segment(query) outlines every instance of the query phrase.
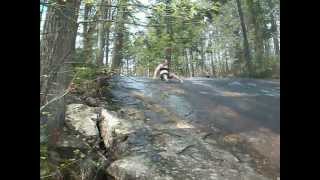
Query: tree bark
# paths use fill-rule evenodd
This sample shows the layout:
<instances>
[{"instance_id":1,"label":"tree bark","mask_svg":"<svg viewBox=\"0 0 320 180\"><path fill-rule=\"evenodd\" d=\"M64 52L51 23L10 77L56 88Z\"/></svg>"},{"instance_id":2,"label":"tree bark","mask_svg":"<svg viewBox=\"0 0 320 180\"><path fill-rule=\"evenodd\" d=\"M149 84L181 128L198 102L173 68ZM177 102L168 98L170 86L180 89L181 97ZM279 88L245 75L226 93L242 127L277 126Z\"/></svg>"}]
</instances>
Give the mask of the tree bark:
<instances>
[{"instance_id":1,"label":"tree bark","mask_svg":"<svg viewBox=\"0 0 320 180\"><path fill-rule=\"evenodd\" d=\"M47 94L55 94L58 96L64 93L68 86L71 78L64 72L70 68L65 62L72 60L75 50L75 44L78 26L77 25L77 21L80 4L80 0L70 0L66 2L58 1L59 7L54 7L50 6L47 11L46 17L40 49L40 90L41 94L40 103L40 107L50 100L47 96ZM48 145L55 144L63 122L65 110L64 98L60 98L59 100L49 106L46 110L50 112L53 118L48 123L48 128L50 136Z\"/></svg>"},{"instance_id":2,"label":"tree bark","mask_svg":"<svg viewBox=\"0 0 320 180\"><path fill-rule=\"evenodd\" d=\"M249 73L249 75L252 74L253 71L252 66L252 61L250 52L249 47L248 39L247 36L247 32L246 27L244 21L243 12L241 6L240 0L236 0L238 12L240 20L240 22L242 30L243 38L244 54L246 62L246 66L247 70Z\"/></svg>"},{"instance_id":3,"label":"tree bark","mask_svg":"<svg viewBox=\"0 0 320 180\"><path fill-rule=\"evenodd\" d=\"M127 73L126 71L127 75L129 75L129 61L127 57L126 62L126 69Z\"/></svg>"},{"instance_id":4,"label":"tree bark","mask_svg":"<svg viewBox=\"0 0 320 180\"><path fill-rule=\"evenodd\" d=\"M267 57L271 56L270 55L270 46L269 39L265 39L264 42L264 53L266 56Z\"/></svg>"},{"instance_id":5,"label":"tree bark","mask_svg":"<svg viewBox=\"0 0 320 180\"><path fill-rule=\"evenodd\" d=\"M271 28L273 32L272 33L273 41L274 45L275 55L279 56L280 54L280 49L278 37L278 30L277 26L273 12L274 8L274 6L271 0L268 0L267 2L269 7L271 11L270 17L271 19Z\"/></svg>"},{"instance_id":6,"label":"tree bark","mask_svg":"<svg viewBox=\"0 0 320 180\"><path fill-rule=\"evenodd\" d=\"M226 50L224 54L225 58L225 74L228 74L229 70L228 63L228 51Z\"/></svg>"},{"instance_id":7,"label":"tree bark","mask_svg":"<svg viewBox=\"0 0 320 180\"><path fill-rule=\"evenodd\" d=\"M94 45L93 39L93 35L96 30L96 24L98 24L94 21L98 18L98 13L96 12L94 16L92 18L93 22L84 23L83 40L83 44L84 58L86 63L91 63L95 64L96 63L96 59L93 58L93 43ZM85 7L85 20L87 20L91 19L89 15L92 9L92 5L88 4L86 4Z\"/></svg>"},{"instance_id":8,"label":"tree bark","mask_svg":"<svg viewBox=\"0 0 320 180\"><path fill-rule=\"evenodd\" d=\"M110 31L108 28L106 33L106 37L105 41L106 39L105 46L105 55L106 59L105 66L107 66L108 68L109 62L109 47L110 43L108 42L110 42L109 37L110 39Z\"/></svg>"},{"instance_id":9,"label":"tree bark","mask_svg":"<svg viewBox=\"0 0 320 180\"><path fill-rule=\"evenodd\" d=\"M105 47L105 51L106 61L105 65L108 67L109 61L109 53L110 37L110 31L111 23L109 23L106 29ZM112 13L111 8L109 8L107 17L108 17L109 20L113 19L112 18ZM111 0L108 0L108 3L111 4Z\"/></svg>"},{"instance_id":10,"label":"tree bark","mask_svg":"<svg viewBox=\"0 0 320 180\"><path fill-rule=\"evenodd\" d=\"M193 57L193 52L191 48L190 50L190 59L191 73L191 77L194 77L195 73L194 72Z\"/></svg>"},{"instance_id":11,"label":"tree bark","mask_svg":"<svg viewBox=\"0 0 320 180\"><path fill-rule=\"evenodd\" d=\"M187 68L188 68L189 77L192 77L191 60L190 62L191 57L191 53L188 51L190 51L187 47L185 51L186 51Z\"/></svg>"},{"instance_id":12,"label":"tree bark","mask_svg":"<svg viewBox=\"0 0 320 180\"><path fill-rule=\"evenodd\" d=\"M185 68L184 76L187 76L189 72L189 66L187 53L187 49L184 48L183 50L184 64L184 70Z\"/></svg>"},{"instance_id":13,"label":"tree bark","mask_svg":"<svg viewBox=\"0 0 320 180\"><path fill-rule=\"evenodd\" d=\"M91 5L89 4L85 4L84 13L84 21L90 20L89 19L89 14L91 9ZM84 23L83 26L83 34L85 35L87 33L88 29L88 23ZM86 40L87 39L83 38L83 44L87 43L86 42Z\"/></svg>"},{"instance_id":14,"label":"tree bark","mask_svg":"<svg viewBox=\"0 0 320 180\"><path fill-rule=\"evenodd\" d=\"M200 73L201 71L201 76L204 76L204 72L205 58L204 45L204 41L202 41L201 44L201 52L200 50L201 55L200 53L201 59L200 66L201 70Z\"/></svg>"},{"instance_id":15,"label":"tree bark","mask_svg":"<svg viewBox=\"0 0 320 180\"><path fill-rule=\"evenodd\" d=\"M215 72L215 68L213 60L213 52L210 52L210 56L211 66L212 76L215 77L216 76Z\"/></svg>"},{"instance_id":16,"label":"tree bark","mask_svg":"<svg viewBox=\"0 0 320 180\"><path fill-rule=\"evenodd\" d=\"M106 22L100 21L98 24L98 43L97 58L96 62L97 62L99 66L103 66L103 61L105 55L108 59L109 49L109 36L111 24L111 22ZM100 17L100 19L106 19L111 20L111 8L108 6L111 6L111 0L107 0L107 2L104 0L100 0L100 4L101 4L98 10L98 17ZM108 60L107 58L106 64L107 64ZM104 52L107 51L107 53Z\"/></svg>"},{"instance_id":17,"label":"tree bark","mask_svg":"<svg viewBox=\"0 0 320 180\"><path fill-rule=\"evenodd\" d=\"M263 64L263 38L261 26L261 18L260 12L261 10L260 5L258 0L255 2L252 1L254 0L247 0L247 4L249 9L251 20L252 25L253 23L254 33L254 45L255 55L255 59L261 67Z\"/></svg>"},{"instance_id":18,"label":"tree bark","mask_svg":"<svg viewBox=\"0 0 320 180\"><path fill-rule=\"evenodd\" d=\"M124 35L124 31L125 25L124 27L124 22L127 16L127 13L125 12L126 8L126 5L128 0L120 0L119 5L120 7L118 8L117 17L117 21L115 29L115 35L114 48L112 62L112 69L119 72L120 73L118 70L120 70L121 62L123 58L123 52L122 54L123 49Z\"/></svg>"},{"instance_id":19,"label":"tree bark","mask_svg":"<svg viewBox=\"0 0 320 180\"><path fill-rule=\"evenodd\" d=\"M97 51L96 60L98 66L103 66L104 52L105 44L105 40L106 34L105 36L106 31L105 22L101 21L97 23L98 37L98 47ZM97 11L99 20L100 19L104 19L106 18L106 14L107 8L108 7L104 6L109 4L105 3L105 0L99 0L98 13Z\"/></svg>"},{"instance_id":20,"label":"tree bark","mask_svg":"<svg viewBox=\"0 0 320 180\"><path fill-rule=\"evenodd\" d=\"M168 64L169 69L172 67L170 67L172 63L171 62L172 58L171 60L172 50L172 46L171 44L173 40L172 29L171 20L170 18L172 13L171 12L171 7L170 9L171 1L172 0L167 0L165 1L166 7L165 5L166 10L165 8L166 15L165 19L166 23L166 32L170 37L170 39L168 43L167 41L168 46L165 50L165 54L166 58L167 59L169 63Z\"/></svg>"},{"instance_id":21,"label":"tree bark","mask_svg":"<svg viewBox=\"0 0 320 180\"><path fill-rule=\"evenodd\" d=\"M219 68L220 76L223 76L224 67L224 63L222 62L221 53L219 50L217 53L217 57L219 64Z\"/></svg>"}]
</instances>

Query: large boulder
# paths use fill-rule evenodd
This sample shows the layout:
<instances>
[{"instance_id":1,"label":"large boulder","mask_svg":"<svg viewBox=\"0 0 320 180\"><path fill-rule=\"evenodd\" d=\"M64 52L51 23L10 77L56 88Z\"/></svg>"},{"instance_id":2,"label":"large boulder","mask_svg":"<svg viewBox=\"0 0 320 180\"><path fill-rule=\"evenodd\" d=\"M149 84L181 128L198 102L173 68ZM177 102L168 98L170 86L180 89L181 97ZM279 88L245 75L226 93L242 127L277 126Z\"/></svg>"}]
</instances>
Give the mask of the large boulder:
<instances>
[{"instance_id":1,"label":"large boulder","mask_svg":"<svg viewBox=\"0 0 320 180\"><path fill-rule=\"evenodd\" d=\"M68 104L66 108L66 115L65 122L68 127L69 128L77 132L86 137L91 138L95 138L99 136L99 132L97 126L97 119L98 117L97 108L86 106L88 105L80 104Z\"/></svg>"},{"instance_id":2,"label":"large boulder","mask_svg":"<svg viewBox=\"0 0 320 180\"><path fill-rule=\"evenodd\" d=\"M238 158L229 152L214 144L206 142L203 138L203 134L196 131L192 126L178 120L169 120L164 124L156 124L152 123L153 120L146 121L146 120L133 117L129 119L121 119L114 113L103 110L101 116L100 129L103 129L102 137L106 146L110 149L113 149L113 154L116 159L111 164L107 169L108 173L117 180L130 180L135 179L144 180L155 180L170 179L174 180L201 179L237 180L241 179L250 180L266 180L269 179L257 173L246 163L240 162ZM166 119L171 117L162 117Z\"/></svg>"},{"instance_id":3,"label":"large boulder","mask_svg":"<svg viewBox=\"0 0 320 180\"><path fill-rule=\"evenodd\" d=\"M109 161L109 159L103 155L103 150L97 146L100 141L100 134L98 128L98 119L100 115L100 108L90 107L86 105L82 104L69 104L66 108L66 115L65 122L67 127L64 127L61 135L56 144L55 150L50 150L50 159L57 164L63 164L61 163L69 164L67 168L63 168L60 172L62 177L73 180L82 179L95 179L97 180L108 179L104 166L105 167ZM42 168L42 174L47 173L46 169ZM45 165L44 167L48 169Z\"/></svg>"},{"instance_id":4,"label":"large boulder","mask_svg":"<svg viewBox=\"0 0 320 180\"><path fill-rule=\"evenodd\" d=\"M121 154L127 150L127 143L123 143L128 138L129 134L133 132L133 128L129 126L133 125L123 119L118 118L118 117L115 112L111 112L104 109L102 109L101 112L101 117L99 125L100 131L101 136L103 141L106 148L113 152L114 159L119 154Z\"/></svg>"}]
</instances>

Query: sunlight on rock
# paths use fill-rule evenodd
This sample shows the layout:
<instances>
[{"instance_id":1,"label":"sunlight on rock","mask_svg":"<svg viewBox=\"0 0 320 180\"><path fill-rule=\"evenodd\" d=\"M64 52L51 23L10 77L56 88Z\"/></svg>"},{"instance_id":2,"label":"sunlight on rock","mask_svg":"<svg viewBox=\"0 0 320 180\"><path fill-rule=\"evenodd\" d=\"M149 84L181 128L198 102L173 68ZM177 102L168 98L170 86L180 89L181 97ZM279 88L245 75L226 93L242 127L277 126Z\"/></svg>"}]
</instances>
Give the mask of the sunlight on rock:
<instances>
[{"instance_id":1,"label":"sunlight on rock","mask_svg":"<svg viewBox=\"0 0 320 180\"><path fill-rule=\"evenodd\" d=\"M228 107L224 106L218 106L217 110L216 108L217 111L225 114L225 116L230 117L228 118L232 118L232 120L237 120L240 116L240 114L232 109Z\"/></svg>"},{"instance_id":2,"label":"sunlight on rock","mask_svg":"<svg viewBox=\"0 0 320 180\"><path fill-rule=\"evenodd\" d=\"M258 128L258 129L250 131L240 133L243 138L244 136L255 150L269 158L275 164L272 166L278 166L280 163L280 135L271 131L270 129L262 127Z\"/></svg>"},{"instance_id":3,"label":"sunlight on rock","mask_svg":"<svg viewBox=\"0 0 320 180\"><path fill-rule=\"evenodd\" d=\"M230 135L226 135L223 139L225 142L233 144L240 143L242 140L241 136L238 134L228 134Z\"/></svg>"},{"instance_id":4,"label":"sunlight on rock","mask_svg":"<svg viewBox=\"0 0 320 180\"><path fill-rule=\"evenodd\" d=\"M143 98L145 95L143 93L135 91L136 92L132 92L132 95L139 98Z\"/></svg>"},{"instance_id":5,"label":"sunlight on rock","mask_svg":"<svg viewBox=\"0 0 320 180\"><path fill-rule=\"evenodd\" d=\"M248 96L248 94L244 93L233 92L229 91L225 91L221 93L222 95L222 96L237 97Z\"/></svg>"},{"instance_id":6,"label":"sunlight on rock","mask_svg":"<svg viewBox=\"0 0 320 180\"><path fill-rule=\"evenodd\" d=\"M183 122L177 122L176 127L180 129L180 128L191 129L189 128L193 128L195 127L191 125Z\"/></svg>"}]
</instances>

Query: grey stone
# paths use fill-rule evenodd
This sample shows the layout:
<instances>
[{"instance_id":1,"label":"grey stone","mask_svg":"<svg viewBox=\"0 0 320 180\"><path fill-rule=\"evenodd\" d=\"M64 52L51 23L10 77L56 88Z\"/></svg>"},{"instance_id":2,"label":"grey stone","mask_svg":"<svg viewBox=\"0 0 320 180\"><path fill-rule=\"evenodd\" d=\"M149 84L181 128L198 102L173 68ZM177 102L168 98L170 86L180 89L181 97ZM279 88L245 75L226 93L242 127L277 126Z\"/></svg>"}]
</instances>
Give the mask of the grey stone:
<instances>
[{"instance_id":1,"label":"grey stone","mask_svg":"<svg viewBox=\"0 0 320 180\"><path fill-rule=\"evenodd\" d=\"M187 93L177 94L173 93L181 85L173 84L167 84L142 80L144 91L140 91L140 87L130 87L138 84L124 77L121 81L122 85L113 89L113 94L118 95L123 108L132 107L134 111L123 110L120 117L115 113L107 111L102 112L103 119L100 123L100 129L103 129L103 139L106 146L112 150L112 155L115 159L106 170L114 179L121 180L137 179L160 180L168 179L181 180L195 179L204 180L263 180L272 179L260 174L252 161L253 157L242 157L235 153L250 153L240 151L242 141L237 141L223 142L224 130L217 128L229 127L231 131L240 125L246 125L243 113L238 113L234 105L240 101L245 102L241 99L246 96L245 100L250 100L257 95L255 86L260 87L260 84L248 84L244 81L224 80L216 80L210 81L202 79L193 79L184 85ZM188 100L177 105L173 102L180 102L179 98L170 99L172 94ZM186 120L185 116L192 108L194 112L191 121ZM225 91L232 95L217 97L220 93ZM169 95L165 98L159 98L164 91ZM184 108L185 102L190 102L191 108ZM252 103L252 112L258 112L253 108L260 104ZM137 110L144 111L144 116L139 117ZM243 130L249 131L258 126L254 125ZM139 105L131 104L134 100L139 100ZM211 92L205 96L199 92ZM209 132L215 135L206 136ZM169 101L176 106L170 106ZM181 108L183 113L179 114ZM256 82L251 80L247 82Z\"/></svg>"},{"instance_id":2,"label":"grey stone","mask_svg":"<svg viewBox=\"0 0 320 180\"><path fill-rule=\"evenodd\" d=\"M68 135L64 133L63 134L59 140L57 141L56 146L60 148L62 147L63 148L73 148L88 149L89 147L85 145L84 141L83 141L79 138L75 137L77 136L72 135Z\"/></svg>"},{"instance_id":3,"label":"grey stone","mask_svg":"<svg viewBox=\"0 0 320 180\"><path fill-rule=\"evenodd\" d=\"M96 121L97 117L96 108L90 107L86 105L82 104L69 104L71 105L67 105L66 112L66 116L65 121L67 126L71 129L75 130L75 131L80 133L86 137L98 137L99 134L98 129L96 125Z\"/></svg>"},{"instance_id":4,"label":"grey stone","mask_svg":"<svg viewBox=\"0 0 320 180\"><path fill-rule=\"evenodd\" d=\"M231 153L206 142L203 139L202 135L192 131L192 129L165 129L158 126L158 129L143 123L136 123L140 121L135 121L118 118L116 114L102 109L102 120L100 124L104 133L102 137L106 146L114 150L117 158L107 169L108 174L119 180L139 179L140 180L158 180L167 179L178 180L199 179L214 180L219 179L223 180L227 179L234 180L244 179L251 180L266 180L266 178L250 169L245 167L249 164L243 164Z\"/></svg>"},{"instance_id":5,"label":"grey stone","mask_svg":"<svg viewBox=\"0 0 320 180\"><path fill-rule=\"evenodd\" d=\"M96 99L91 97L87 97L85 100L85 103L90 106L95 107L97 107L99 105L99 101Z\"/></svg>"}]
</instances>

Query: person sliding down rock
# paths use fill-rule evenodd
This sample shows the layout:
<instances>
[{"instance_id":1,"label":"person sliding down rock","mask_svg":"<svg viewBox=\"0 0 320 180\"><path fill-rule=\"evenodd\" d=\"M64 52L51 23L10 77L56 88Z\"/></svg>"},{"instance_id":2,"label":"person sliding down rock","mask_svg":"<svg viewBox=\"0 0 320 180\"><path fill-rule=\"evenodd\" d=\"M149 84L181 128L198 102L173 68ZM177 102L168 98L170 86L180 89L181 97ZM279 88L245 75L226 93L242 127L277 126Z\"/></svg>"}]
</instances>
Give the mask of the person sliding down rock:
<instances>
[{"instance_id":1,"label":"person sliding down rock","mask_svg":"<svg viewBox=\"0 0 320 180\"><path fill-rule=\"evenodd\" d=\"M170 79L174 78L178 80L182 83L183 83L183 80L176 75L175 73L169 72L169 69L168 64L169 64L167 59L163 59L165 60L157 66L154 72L153 79L156 79L156 77L159 73L160 75L160 79L163 80L167 81L168 83L168 79Z\"/></svg>"}]
</instances>

